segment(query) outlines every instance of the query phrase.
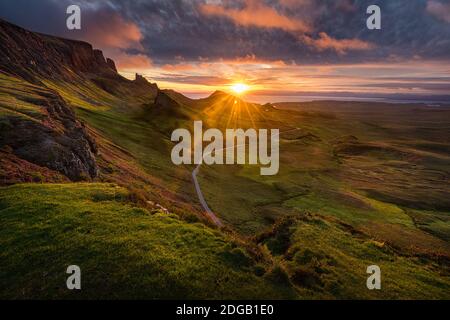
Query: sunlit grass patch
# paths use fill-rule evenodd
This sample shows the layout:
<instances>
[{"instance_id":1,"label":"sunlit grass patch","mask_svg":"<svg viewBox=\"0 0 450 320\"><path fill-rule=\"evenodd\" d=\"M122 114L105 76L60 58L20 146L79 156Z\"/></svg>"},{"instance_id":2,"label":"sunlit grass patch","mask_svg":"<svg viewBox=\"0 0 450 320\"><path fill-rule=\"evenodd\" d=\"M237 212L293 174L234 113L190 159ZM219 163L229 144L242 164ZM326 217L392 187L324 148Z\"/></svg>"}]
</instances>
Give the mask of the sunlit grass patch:
<instances>
[{"instance_id":1,"label":"sunlit grass patch","mask_svg":"<svg viewBox=\"0 0 450 320\"><path fill-rule=\"evenodd\" d=\"M160 213L153 214L128 202L128 191L113 184L38 184L17 185L0 189L0 245L3 249L0 253L0 298L180 298L184 299L241 298L286 298L295 296L291 288L274 283L264 277L255 275L261 267L248 253L231 239L200 224L188 224L171 215ZM66 290L66 267L73 264L79 265L82 271L82 289L79 293Z\"/></svg>"}]
</instances>

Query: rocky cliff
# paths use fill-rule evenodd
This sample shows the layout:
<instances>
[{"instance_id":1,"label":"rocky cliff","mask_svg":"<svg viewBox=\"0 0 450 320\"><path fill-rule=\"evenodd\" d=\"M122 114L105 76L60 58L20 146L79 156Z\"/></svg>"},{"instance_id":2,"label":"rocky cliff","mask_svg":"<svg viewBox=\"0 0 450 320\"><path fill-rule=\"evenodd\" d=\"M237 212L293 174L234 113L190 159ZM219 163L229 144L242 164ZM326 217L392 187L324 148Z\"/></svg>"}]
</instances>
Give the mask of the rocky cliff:
<instances>
[{"instance_id":1,"label":"rocky cliff","mask_svg":"<svg viewBox=\"0 0 450 320\"><path fill-rule=\"evenodd\" d=\"M103 90L122 98L125 96L130 98L139 97L144 101L154 99L157 92L157 85L150 83L143 77L136 74L136 80L132 81L121 76L118 72L114 61L109 58L105 58L101 50L95 49L89 43L34 33L0 19L0 71L36 84L42 84L42 80L68 81L74 83L86 80L92 81Z\"/></svg>"},{"instance_id":2,"label":"rocky cliff","mask_svg":"<svg viewBox=\"0 0 450 320\"><path fill-rule=\"evenodd\" d=\"M73 181L90 180L97 176L98 170L96 159L97 146L84 124L77 119L71 107L57 92L43 84L49 80L60 84L67 83L75 84L89 81L93 78L104 78L134 87L134 82L125 79L118 74L114 62L110 59L105 59L102 52L94 49L90 44L34 33L4 21L0 20L0 151L2 158L0 169L1 183L11 183L29 181L27 177L39 175L58 179L62 175ZM14 174L11 174L11 168L15 168Z\"/></svg>"},{"instance_id":3,"label":"rocky cliff","mask_svg":"<svg viewBox=\"0 0 450 320\"><path fill-rule=\"evenodd\" d=\"M60 38L36 33L29 31L0 19L0 153L4 155L0 165L0 176L8 183L26 181L32 174L24 169L22 176L18 173L18 164L24 165L28 168L32 168L49 177L57 177L61 175L75 181L94 179L98 173L96 161L97 146L84 124L77 119L71 105L60 96L68 97L70 101L84 101L88 104L95 106L105 103L96 100L98 96L109 96L102 91L117 97L109 100L125 108L127 105L153 102L158 92L158 86L149 82L143 77L137 74L135 80L128 80L120 75L113 60L105 58L102 51L93 48L89 43ZM14 178L8 177L8 168L15 168Z\"/></svg>"},{"instance_id":4,"label":"rocky cliff","mask_svg":"<svg viewBox=\"0 0 450 320\"><path fill-rule=\"evenodd\" d=\"M0 69L5 73L16 76L35 83L41 78L47 79L60 78L64 80L73 79L74 75L82 75L86 73L100 74L112 76L117 74L114 62L111 60L106 60L103 55L102 51L93 49L91 45L85 42L64 39L31 32L2 20L0 20Z\"/></svg>"},{"instance_id":5,"label":"rocky cliff","mask_svg":"<svg viewBox=\"0 0 450 320\"><path fill-rule=\"evenodd\" d=\"M76 119L74 112L61 97L58 93L52 90L29 85L23 82L14 83L12 88L6 78L2 77L0 89L0 151L9 153L32 164L55 171L74 181L89 180L96 177L98 170L95 158L97 147L95 141L88 133L84 125ZM23 171L24 176L30 174ZM17 182L22 181L19 176ZM2 176L8 177L7 173ZM7 163L2 162L6 167Z\"/></svg>"}]
</instances>

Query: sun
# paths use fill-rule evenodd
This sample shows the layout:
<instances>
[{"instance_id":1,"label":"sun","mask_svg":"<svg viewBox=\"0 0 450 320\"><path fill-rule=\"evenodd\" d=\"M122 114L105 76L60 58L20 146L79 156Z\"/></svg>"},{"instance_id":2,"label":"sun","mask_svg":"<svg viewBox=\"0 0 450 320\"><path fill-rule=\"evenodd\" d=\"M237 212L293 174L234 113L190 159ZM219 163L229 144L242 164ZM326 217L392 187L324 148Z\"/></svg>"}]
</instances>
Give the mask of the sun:
<instances>
[{"instance_id":1,"label":"sun","mask_svg":"<svg viewBox=\"0 0 450 320\"><path fill-rule=\"evenodd\" d=\"M249 86L243 83L236 83L231 86L231 90L238 94L241 94L249 90Z\"/></svg>"}]
</instances>

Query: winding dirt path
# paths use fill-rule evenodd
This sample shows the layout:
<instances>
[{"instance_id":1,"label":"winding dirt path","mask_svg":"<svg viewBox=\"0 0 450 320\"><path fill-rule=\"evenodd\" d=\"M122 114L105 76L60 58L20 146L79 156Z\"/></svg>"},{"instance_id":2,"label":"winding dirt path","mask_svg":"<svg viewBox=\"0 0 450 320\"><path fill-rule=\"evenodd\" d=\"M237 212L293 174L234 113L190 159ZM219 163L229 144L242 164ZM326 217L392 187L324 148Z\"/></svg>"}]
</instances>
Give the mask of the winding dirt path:
<instances>
[{"instance_id":1,"label":"winding dirt path","mask_svg":"<svg viewBox=\"0 0 450 320\"><path fill-rule=\"evenodd\" d=\"M223 223L215 214L209 207L205 199L198 181L197 175L203 162L199 164L198 164L194 170L192 172L192 176L197 195L202 206L205 212L212 221L219 227L223 227L224 225ZM231 148L235 148L240 146L244 146L247 144L241 144L231 147L223 148L216 151L221 151L226 150ZM276 137L279 136L283 133L285 133L291 131L298 130L298 128L294 128L282 132L278 132L280 133L274 136ZM204 153L203 158L205 155ZM211 153L207 154L208 155Z\"/></svg>"}]
</instances>

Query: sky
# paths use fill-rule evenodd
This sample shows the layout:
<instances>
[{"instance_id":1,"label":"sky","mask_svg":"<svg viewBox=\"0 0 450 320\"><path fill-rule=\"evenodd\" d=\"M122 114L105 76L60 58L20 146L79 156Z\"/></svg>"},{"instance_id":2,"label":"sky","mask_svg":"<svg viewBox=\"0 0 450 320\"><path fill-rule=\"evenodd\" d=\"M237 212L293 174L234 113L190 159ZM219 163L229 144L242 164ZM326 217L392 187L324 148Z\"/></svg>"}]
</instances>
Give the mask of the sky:
<instances>
[{"instance_id":1,"label":"sky","mask_svg":"<svg viewBox=\"0 0 450 320\"><path fill-rule=\"evenodd\" d=\"M137 71L162 88L170 88L194 97L206 96L216 90L229 90L234 83L246 83L249 87L248 97L258 102L295 101L305 96L359 97L364 98L379 97L427 99L450 99L450 0L189 0L42 0L38 1L20 0L1 0L0 5L0 17L31 30L90 42L115 61L120 73L132 79ZM68 30L66 26L66 7L75 3L81 7L81 30ZM369 30L366 25L367 7L374 4L381 8L381 30Z\"/></svg>"}]
</instances>

